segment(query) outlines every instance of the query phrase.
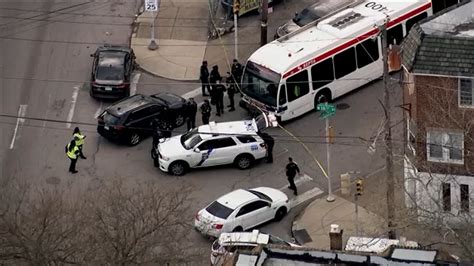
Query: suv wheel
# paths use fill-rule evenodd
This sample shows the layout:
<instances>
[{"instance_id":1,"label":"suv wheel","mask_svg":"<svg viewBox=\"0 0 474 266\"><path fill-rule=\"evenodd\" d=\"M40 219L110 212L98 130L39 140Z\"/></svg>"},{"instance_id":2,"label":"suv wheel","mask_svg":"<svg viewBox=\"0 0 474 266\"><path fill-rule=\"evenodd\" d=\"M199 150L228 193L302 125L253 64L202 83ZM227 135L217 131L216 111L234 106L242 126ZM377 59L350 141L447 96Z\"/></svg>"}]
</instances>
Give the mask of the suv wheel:
<instances>
[{"instance_id":1,"label":"suv wheel","mask_svg":"<svg viewBox=\"0 0 474 266\"><path fill-rule=\"evenodd\" d=\"M235 159L235 163L238 168L242 170L244 170L249 168L252 166L254 159L251 155L247 154L241 154Z\"/></svg>"},{"instance_id":2,"label":"suv wheel","mask_svg":"<svg viewBox=\"0 0 474 266\"><path fill-rule=\"evenodd\" d=\"M141 140L141 138L139 134L137 133L132 133L130 136L129 141L129 145L134 146L138 144Z\"/></svg>"},{"instance_id":3,"label":"suv wheel","mask_svg":"<svg viewBox=\"0 0 474 266\"><path fill-rule=\"evenodd\" d=\"M181 176L185 174L187 170L188 167L187 167L186 163L185 163L181 161L179 161L171 163L168 169L169 172L173 175L177 176Z\"/></svg>"},{"instance_id":4,"label":"suv wheel","mask_svg":"<svg viewBox=\"0 0 474 266\"><path fill-rule=\"evenodd\" d=\"M185 117L183 115L179 114L175 117L175 126L178 127L179 127L184 124L185 120Z\"/></svg>"}]
</instances>

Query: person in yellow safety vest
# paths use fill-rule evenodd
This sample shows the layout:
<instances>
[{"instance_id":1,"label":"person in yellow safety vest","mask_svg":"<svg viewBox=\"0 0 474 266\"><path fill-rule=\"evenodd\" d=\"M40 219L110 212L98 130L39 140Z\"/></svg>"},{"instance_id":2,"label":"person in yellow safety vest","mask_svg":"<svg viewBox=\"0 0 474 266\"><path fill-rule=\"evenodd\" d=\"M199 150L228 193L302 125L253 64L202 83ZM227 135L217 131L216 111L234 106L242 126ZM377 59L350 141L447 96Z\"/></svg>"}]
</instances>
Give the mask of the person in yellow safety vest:
<instances>
[{"instance_id":1,"label":"person in yellow safety vest","mask_svg":"<svg viewBox=\"0 0 474 266\"><path fill-rule=\"evenodd\" d=\"M78 172L76 169L75 169L79 154L80 154L80 151L77 145L76 144L76 139L73 139L66 147L66 153L71 162L70 161L69 172L70 172L74 174Z\"/></svg>"},{"instance_id":2,"label":"person in yellow safety vest","mask_svg":"<svg viewBox=\"0 0 474 266\"><path fill-rule=\"evenodd\" d=\"M84 139L87 137L84 135L82 135L78 127L75 127L73 134L74 139L78 138L77 139L75 142L76 142L76 146L79 148L80 154L79 154L82 159L87 159L84 155L82 149L84 143Z\"/></svg>"}]
</instances>

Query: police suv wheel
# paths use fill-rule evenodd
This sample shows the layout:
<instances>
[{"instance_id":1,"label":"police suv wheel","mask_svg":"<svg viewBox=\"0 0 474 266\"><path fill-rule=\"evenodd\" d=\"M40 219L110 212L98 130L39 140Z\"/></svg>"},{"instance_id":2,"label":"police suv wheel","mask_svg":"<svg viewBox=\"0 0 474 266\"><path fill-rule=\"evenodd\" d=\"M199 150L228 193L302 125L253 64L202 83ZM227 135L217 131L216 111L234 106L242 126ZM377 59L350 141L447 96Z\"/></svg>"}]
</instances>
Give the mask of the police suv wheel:
<instances>
[{"instance_id":1,"label":"police suv wheel","mask_svg":"<svg viewBox=\"0 0 474 266\"><path fill-rule=\"evenodd\" d=\"M168 170L170 174L177 176L181 176L185 174L187 169L187 165L183 162L177 161L179 162L174 162L169 166Z\"/></svg>"},{"instance_id":2,"label":"police suv wheel","mask_svg":"<svg viewBox=\"0 0 474 266\"><path fill-rule=\"evenodd\" d=\"M179 127L184 124L185 120L184 116L180 114L178 114L175 119L175 126L178 127Z\"/></svg>"},{"instance_id":3,"label":"police suv wheel","mask_svg":"<svg viewBox=\"0 0 474 266\"><path fill-rule=\"evenodd\" d=\"M243 155L239 155L235 160L235 163L238 168L242 170L243 170L247 169L251 167L253 162L253 158L249 155L245 154L241 154Z\"/></svg>"}]
</instances>

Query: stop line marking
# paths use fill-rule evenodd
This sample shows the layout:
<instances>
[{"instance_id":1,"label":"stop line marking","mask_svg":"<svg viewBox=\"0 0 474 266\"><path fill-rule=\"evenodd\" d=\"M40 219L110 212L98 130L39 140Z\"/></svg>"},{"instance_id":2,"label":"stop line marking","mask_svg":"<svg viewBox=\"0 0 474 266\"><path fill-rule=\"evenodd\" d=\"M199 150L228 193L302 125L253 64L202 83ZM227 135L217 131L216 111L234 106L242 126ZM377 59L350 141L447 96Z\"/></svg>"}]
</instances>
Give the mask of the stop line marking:
<instances>
[{"instance_id":1,"label":"stop line marking","mask_svg":"<svg viewBox=\"0 0 474 266\"><path fill-rule=\"evenodd\" d=\"M78 94L79 92L80 86L74 86L72 96L71 102L71 106L67 117L67 128L70 128L71 126L72 119L74 114L75 108L77 101Z\"/></svg>"},{"instance_id":2,"label":"stop line marking","mask_svg":"<svg viewBox=\"0 0 474 266\"><path fill-rule=\"evenodd\" d=\"M24 116L25 116L27 108L27 105L20 105L19 108L18 112L16 125L14 131L9 149L13 149L19 128L19 126L25 122Z\"/></svg>"}]
</instances>

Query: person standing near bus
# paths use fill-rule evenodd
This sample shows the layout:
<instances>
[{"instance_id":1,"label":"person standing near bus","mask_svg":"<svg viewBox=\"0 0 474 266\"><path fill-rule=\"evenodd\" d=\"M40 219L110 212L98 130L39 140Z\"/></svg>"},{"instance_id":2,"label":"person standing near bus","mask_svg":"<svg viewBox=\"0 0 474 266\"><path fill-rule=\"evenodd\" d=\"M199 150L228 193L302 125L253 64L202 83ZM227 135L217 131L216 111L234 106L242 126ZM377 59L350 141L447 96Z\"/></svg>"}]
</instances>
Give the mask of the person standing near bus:
<instances>
[{"instance_id":1,"label":"person standing near bus","mask_svg":"<svg viewBox=\"0 0 474 266\"><path fill-rule=\"evenodd\" d=\"M210 90L211 90L209 82L209 71L207 65L208 64L207 61L203 61L201 66L200 69L200 78L202 86L202 93L203 97L205 96L209 96L210 94ZM207 87L208 94L206 94L206 89Z\"/></svg>"}]
</instances>

